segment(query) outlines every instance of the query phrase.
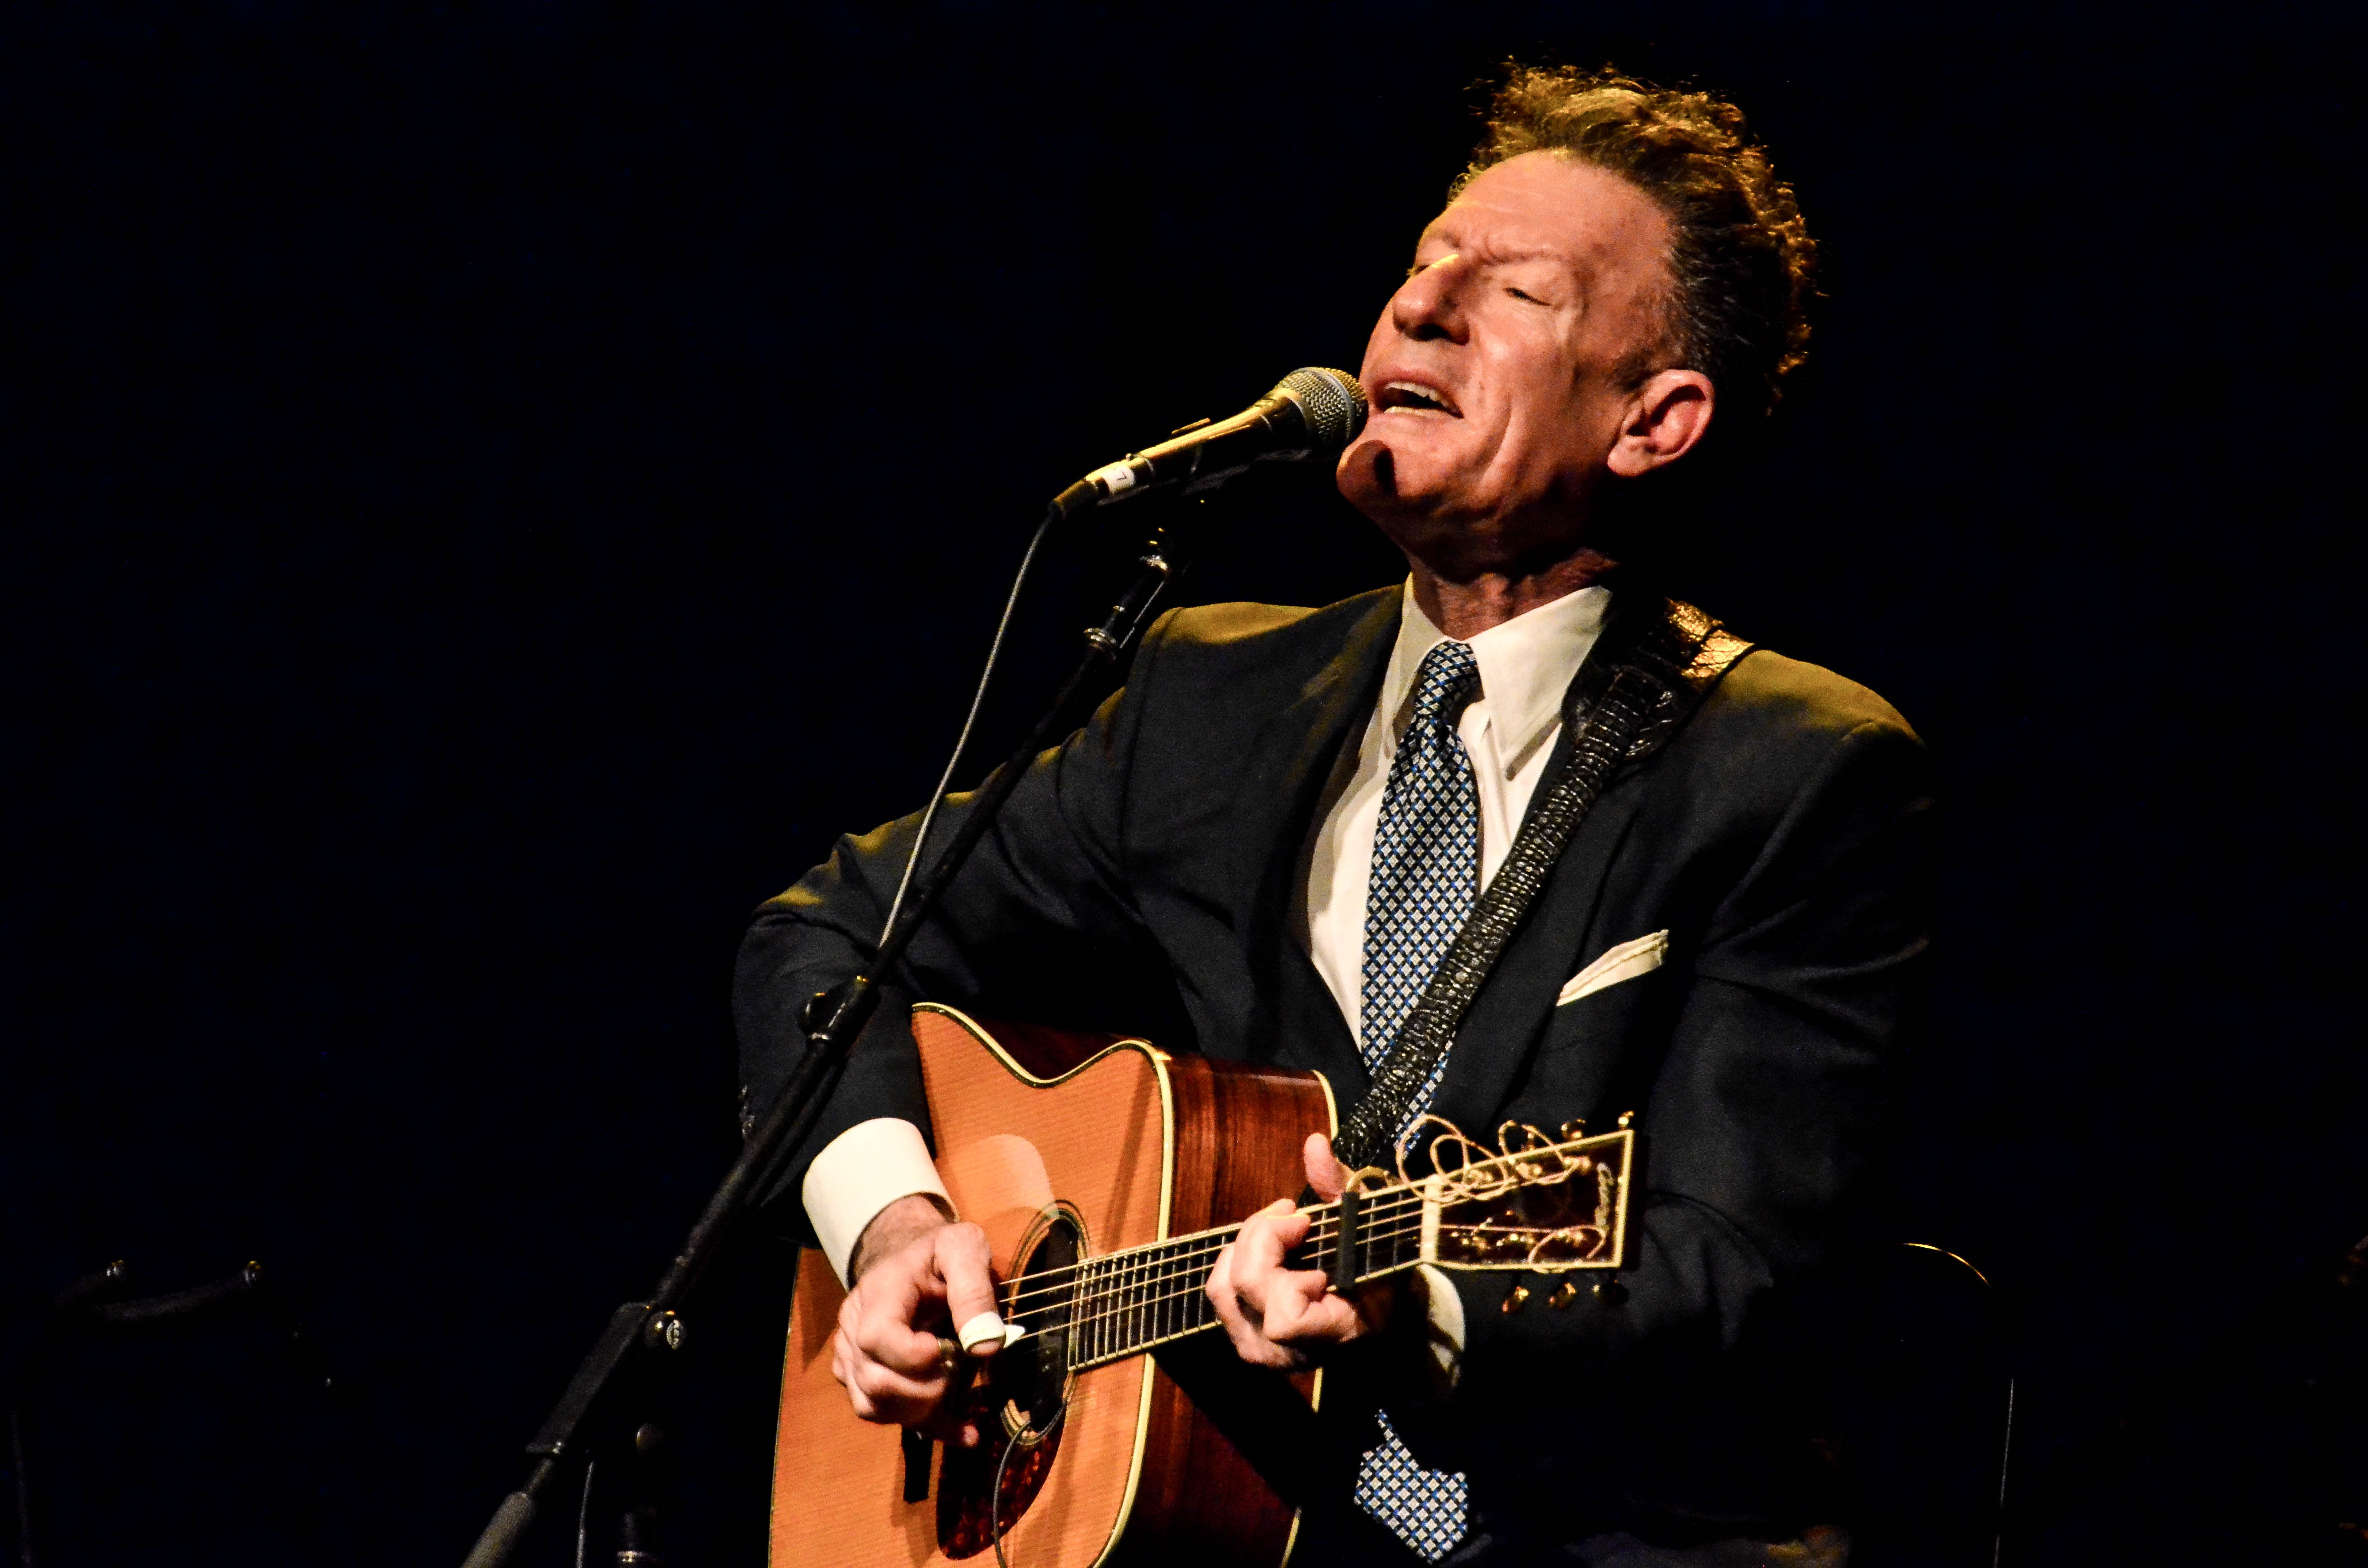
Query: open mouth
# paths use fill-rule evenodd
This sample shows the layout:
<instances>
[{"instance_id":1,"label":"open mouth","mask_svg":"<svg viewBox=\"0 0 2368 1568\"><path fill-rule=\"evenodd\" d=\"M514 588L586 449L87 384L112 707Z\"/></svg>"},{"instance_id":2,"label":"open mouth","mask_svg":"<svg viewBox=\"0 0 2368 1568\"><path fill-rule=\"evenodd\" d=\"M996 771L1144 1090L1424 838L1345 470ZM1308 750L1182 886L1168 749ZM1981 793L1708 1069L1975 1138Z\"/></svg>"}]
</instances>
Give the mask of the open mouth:
<instances>
[{"instance_id":1,"label":"open mouth","mask_svg":"<svg viewBox=\"0 0 2368 1568\"><path fill-rule=\"evenodd\" d=\"M1380 388L1374 401L1378 411L1431 415L1449 417L1460 417L1460 412L1443 392L1429 385L1405 381L1391 381Z\"/></svg>"}]
</instances>

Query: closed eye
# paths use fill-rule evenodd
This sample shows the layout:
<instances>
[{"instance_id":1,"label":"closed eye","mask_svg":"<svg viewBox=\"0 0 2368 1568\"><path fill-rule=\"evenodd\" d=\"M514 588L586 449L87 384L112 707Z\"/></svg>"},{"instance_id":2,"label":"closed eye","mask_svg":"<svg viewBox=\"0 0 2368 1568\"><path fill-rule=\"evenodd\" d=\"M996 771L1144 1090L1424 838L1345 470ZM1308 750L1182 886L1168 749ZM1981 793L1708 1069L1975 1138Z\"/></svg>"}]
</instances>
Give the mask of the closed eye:
<instances>
[{"instance_id":1,"label":"closed eye","mask_svg":"<svg viewBox=\"0 0 2368 1568\"><path fill-rule=\"evenodd\" d=\"M1547 302L1518 288L1508 286L1506 291L1513 297L1533 303L1543 305Z\"/></svg>"}]
</instances>

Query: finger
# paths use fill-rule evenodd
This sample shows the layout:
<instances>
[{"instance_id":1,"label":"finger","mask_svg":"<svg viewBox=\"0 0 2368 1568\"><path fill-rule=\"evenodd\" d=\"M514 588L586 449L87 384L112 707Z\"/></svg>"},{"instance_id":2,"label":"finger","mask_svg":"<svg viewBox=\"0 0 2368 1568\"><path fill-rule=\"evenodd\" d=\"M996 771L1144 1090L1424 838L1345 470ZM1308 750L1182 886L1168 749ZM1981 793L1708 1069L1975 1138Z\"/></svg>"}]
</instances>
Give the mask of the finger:
<instances>
[{"instance_id":1,"label":"finger","mask_svg":"<svg viewBox=\"0 0 2368 1568\"><path fill-rule=\"evenodd\" d=\"M861 1276L840 1306L839 1325L857 1358L875 1359L903 1371L920 1375L937 1358L936 1335L922 1332L918 1325L931 1317L941 1294L928 1238L916 1238L915 1244L880 1259Z\"/></svg>"},{"instance_id":2,"label":"finger","mask_svg":"<svg viewBox=\"0 0 2368 1568\"><path fill-rule=\"evenodd\" d=\"M1304 1240L1312 1224L1309 1217L1286 1201L1270 1206L1245 1224L1228 1280L1253 1341L1280 1353L1281 1359L1258 1357L1269 1364L1302 1364L1305 1358L1300 1348L1353 1337L1359 1322L1352 1303L1328 1293L1328 1280L1321 1271L1286 1267L1288 1250Z\"/></svg>"},{"instance_id":3,"label":"finger","mask_svg":"<svg viewBox=\"0 0 2368 1568\"><path fill-rule=\"evenodd\" d=\"M1305 1235L1310 1221L1287 1200L1281 1200L1247 1221L1234 1246L1227 1283L1246 1324L1261 1342L1266 1338L1260 1327L1268 1312L1269 1296L1291 1273L1281 1266L1288 1250Z\"/></svg>"},{"instance_id":4,"label":"finger","mask_svg":"<svg viewBox=\"0 0 2368 1568\"><path fill-rule=\"evenodd\" d=\"M1329 1293L1325 1278L1312 1271L1285 1271L1268 1292L1259 1331L1269 1340L1284 1347L1342 1342L1356 1336L1361 1325L1353 1304L1348 1298Z\"/></svg>"},{"instance_id":5,"label":"finger","mask_svg":"<svg viewBox=\"0 0 2368 1568\"><path fill-rule=\"evenodd\" d=\"M888 1302L873 1302L861 1312L848 1338L860 1359L873 1360L901 1374L918 1379L942 1373L944 1358L939 1335L914 1327L912 1316Z\"/></svg>"},{"instance_id":6,"label":"finger","mask_svg":"<svg viewBox=\"0 0 2368 1568\"><path fill-rule=\"evenodd\" d=\"M1272 1211L1271 1207L1248 1218L1221 1256L1225 1266L1224 1300L1220 1304L1221 1314L1229 1310L1247 1321L1263 1315L1263 1285L1265 1275L1271 1271L1272 1241L1269 1234ZM1212 1292L1215 1278L1212 1271Z\"/></svg>"},{"instance_id":7,"label":"finger","mask_svg":"<svg viewBox=\"0 0 2368 1568\"><path fill-rule=\"evenodd\" d=\"M858 1385L855 1373L856 1358L844 1334L834 1334L832 1370L834 1377L847 1392L852 1410L860 1420L878 1421L881 1417L871 1400Z\"/></svg>"},{"instance_id":8,"label":"finger","mask_svg":"<svg viewBox=\"0 0 2368 1568\"><path fill-rule=\"evenodd\" d=\"M1300 1212L1290 1199L1279 1199L1245 1222L1237 1241L1236 1280L1261 1288L1268 1275L1282 1271L1282 1262L1291 1249L1305 1238L1312 1224L1309 1215Z\"/></svg>"},{"instance_id":9,"label":"finger","mask_svg":"<svg viewBox=\"0 0 2368 1568\"><path fill-rule=\"evenodd\" d=\"M1242 1309L1233 1281L1233 1266L1236 1245L1229 1244L1222 1249L1204 1286L1203 1292L1230 1335L1243 1320Z\"/></svg>"},{"instance_id":10,"label":"finger","mask_svg":"<svg viewBox=\"0 0 2368 1568\"><path fill-rule=\"evenodd\" d=\"M1295 1369L1307 1364L1305 1356L1293 1348L1279 1344L1265 1330L1269 1293L1256 1280L1245 1282L1242 1269L1236 1268L1231 1280L1225 1310L1221 1310L1220 1318L1227 1322L1228 1335L1240 1358L1253 1365Z\"/></svg>"},{"instance_id":11,"label":"finger","mask_svg":"<svg viewBox=\"0 0 2368 1568\"><path fill-rule=\"evenodd\" d=\"M853 1365L851 1387L860 1391L873 1405L894 1420L916 1423L934 1412L942 1402L948 1384L942 1374L935 1378L914 1378L874 1361L858 1358Z\"/></svg>"},{"instance_id":12,"label":"finger","mask_svg":"<svg viewBox=\"0 0 2368 1568\"><path fill-rule=\"evenodd\" d=\"M1245 1360L1258 1365L1268 1364L1274 1347L1266 1343L1252 1322L1240 1297L1235 1278L1234 1262L1237 1247L1231 1244L1221 1252L1204 1290L1237 1354Z\"/></svg>"},{"instance_id":13,"label":"finger","mask_svg":"<svg viewBox=\"0 0 2368 1568\"><path fill-rule=\"evenodd\" d=\"M1329 1202L1338 1199L1346 1187L1349 1176L1348 1169L1336 1158L1329 1137L1319 1131L1309 1135L1304 1146L1303 1158L1308 1185L1322 1200Z\"/></svg>"},{"instance_id":14,"label":"finger","mask_svg":"<svg viewBox=\"0 0 2368 1568\"><path fill-rule=\"evenodd\" d=\"M976 1357L990 1357L1002 1347L1002 1321L997 1314L990 1250L983 1229L973 1222L944 1227L934 1233L934 1266L943 1287L948 1312L965 1348Z\"/></svg>"}]
</instances>

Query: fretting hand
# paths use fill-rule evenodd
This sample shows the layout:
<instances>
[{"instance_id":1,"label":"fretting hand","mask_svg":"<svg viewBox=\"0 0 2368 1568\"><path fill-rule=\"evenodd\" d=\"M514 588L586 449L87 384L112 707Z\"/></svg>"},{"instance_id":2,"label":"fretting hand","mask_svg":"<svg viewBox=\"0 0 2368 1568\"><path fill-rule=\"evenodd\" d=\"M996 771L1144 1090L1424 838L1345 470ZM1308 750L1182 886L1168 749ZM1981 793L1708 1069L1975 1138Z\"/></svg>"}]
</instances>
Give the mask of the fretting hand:
<instances>
[{"instance_id":1,"label":"fretting hand","mask_svg":"<svg viewBox=\"0 0 2368 1568\"><path fill-rule=\"evenodd\" d=\"M1205 1290L1238 1355L1252 1364L1292 1370L1311 1365L1331 1348L1379 1332L1387 1325L1399 1286L1395 1278L1380 1280L1347 1295L1330 1293L1324 1271L1285 1267L1288 1252L1305 1239L1311 1221L1286 1198L1251 1217L1219 1256ZM1324 1202L1338 1199L1349 1174L1334 1156L1327 1136L1317 1132L1307 1138L1303 1153L1308 1184Z\"/></svg>"}]
</instances>

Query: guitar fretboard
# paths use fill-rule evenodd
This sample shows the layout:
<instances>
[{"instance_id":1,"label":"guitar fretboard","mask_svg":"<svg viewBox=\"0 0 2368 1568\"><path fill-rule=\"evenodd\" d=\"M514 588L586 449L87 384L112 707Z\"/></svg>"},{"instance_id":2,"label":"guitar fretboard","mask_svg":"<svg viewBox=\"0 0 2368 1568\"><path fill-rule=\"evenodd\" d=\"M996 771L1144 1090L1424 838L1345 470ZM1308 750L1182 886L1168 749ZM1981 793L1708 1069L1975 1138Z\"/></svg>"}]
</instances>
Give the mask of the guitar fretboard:
<instances>
[{"instance_id":1,"label":"guitar fretboard","mask_svg":"<svg viewBox=\"0 0 2368 1568\"><path fill-rule=\"evenodd\" d=\"M1215 1325L1218 1320L1203 1289L1219 1254L1239 1233L1240 1226L1227 1226L1086 1259L1076 1266L1023 1277L1012 1282L1004 1315L1037 1333L1051 1325L1064 1305L1068 1309L1068 1366L1076 1370L1113 1362ZM1361 1281L1407 1267L1419 1261L1422 1202L1416 1190L1401 1186L1362 1197L1357 1221L1356 1278ZM1339 1247L1341 1207L1337 1201L1303 1210L1313 1221L1309 1235L1292 1254L1295 1267L1330 1269Z\"/></svg>"}]
</instances>

